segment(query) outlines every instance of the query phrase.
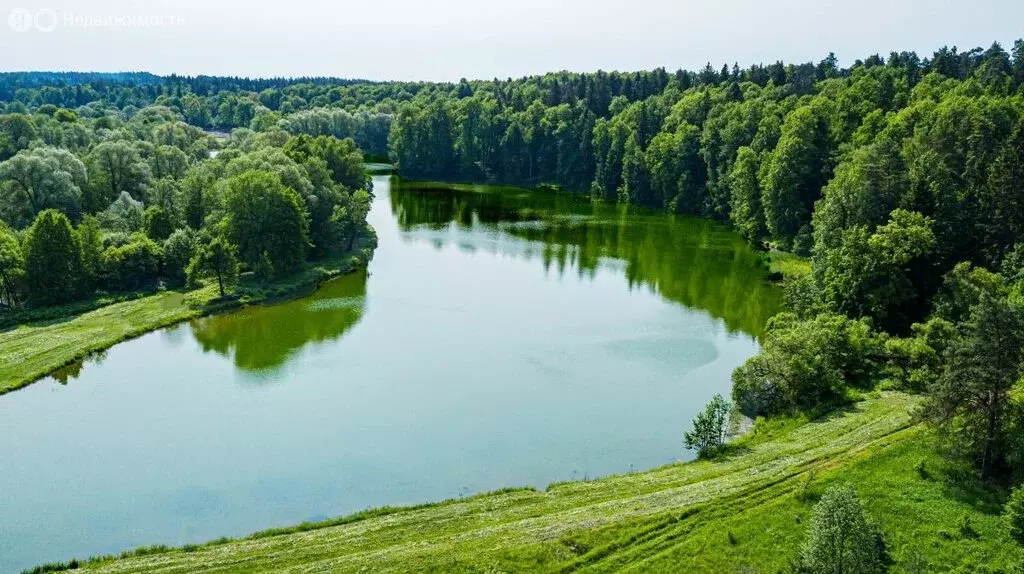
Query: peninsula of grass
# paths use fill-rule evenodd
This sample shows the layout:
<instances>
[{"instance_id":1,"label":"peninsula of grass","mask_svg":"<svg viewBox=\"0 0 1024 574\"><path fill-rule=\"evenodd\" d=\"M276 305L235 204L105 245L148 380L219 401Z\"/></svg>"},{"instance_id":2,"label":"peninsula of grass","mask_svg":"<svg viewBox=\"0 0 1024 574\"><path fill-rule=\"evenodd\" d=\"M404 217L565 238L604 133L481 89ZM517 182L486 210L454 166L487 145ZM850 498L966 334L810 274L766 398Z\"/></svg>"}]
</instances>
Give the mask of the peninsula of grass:
<instances>
[{"instance_id":1,"label":"peninsula of grass","mask_svg":"<svg viewBox=\"0 0 1024 574\"><path fill-rule=\"evenodd\" d=\"M781 420L758 421L753 432L734 443L727 454L716 460L674 464L650 471L553 485L545 490L515 489L409 508L384 508L328 521L272 530L241 538L173 549L160 546L125 552L119 557L102 557L40 567L40 571L72 566L98 572L137 573L329 571L336 572L571 572L779 572L796 560L813 504L829 485L848 482L857 490L870 517L882 528L894 571L999 571L1019 563L1024 553L1007 535L998 512L1004 493L947 479L957 470L934 451L930 430L914 424L911 415L918 399L904 394L885 392L815 421Z\"/></svg>"},{"instance_id":2,"label":"peninsula of grass","mask_svg":"<svg viewBox=\"0 0 1024 574\"><path fill-rule=\"evenodd\" d=\"M310 262L298 273L268 282L261 282L245 275L240 282L235 296L221 300L216 285L211 283L195 290L170 290L153 293L135 293L98 298L57 308L27 310L20 324L0 330L0 395L22 388L62 368L128 339L190 319L247 305L276 301L310 293L325 280L350 272L367 264L376 245L376 238L372 232L351 252L324 260Z\"/></svg>"}]
</instances>

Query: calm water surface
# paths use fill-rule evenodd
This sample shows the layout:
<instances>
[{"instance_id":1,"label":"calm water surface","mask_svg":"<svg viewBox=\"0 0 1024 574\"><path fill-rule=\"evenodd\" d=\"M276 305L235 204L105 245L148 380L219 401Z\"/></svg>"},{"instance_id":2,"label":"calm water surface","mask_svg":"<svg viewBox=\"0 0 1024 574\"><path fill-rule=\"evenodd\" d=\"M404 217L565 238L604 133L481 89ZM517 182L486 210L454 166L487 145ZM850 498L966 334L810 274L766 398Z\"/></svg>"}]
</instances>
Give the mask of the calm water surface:
<instances>
[{"instance_id":1,"label":"calm water surface","mask_svg":"<svg viewBox=\"0 0 1024 574\"><path fill-rule=\"evenodd\" d=\"M196 321L123 343L82 366L0 398L0 572L155 543L178 545L343 514L374 506L418 503L517 485L534 485L643 469L690 457L681 447L681 434L696 411L716 392L728 393L730 371L757 350L756 337L780 303L777 290L765 282L754 253L735 235L709 222L590 204L570 195L496 188L448 188L377 178L371 219L381 243L368 270L332 281L310 298Z\"/></svg>"}]
</instances>

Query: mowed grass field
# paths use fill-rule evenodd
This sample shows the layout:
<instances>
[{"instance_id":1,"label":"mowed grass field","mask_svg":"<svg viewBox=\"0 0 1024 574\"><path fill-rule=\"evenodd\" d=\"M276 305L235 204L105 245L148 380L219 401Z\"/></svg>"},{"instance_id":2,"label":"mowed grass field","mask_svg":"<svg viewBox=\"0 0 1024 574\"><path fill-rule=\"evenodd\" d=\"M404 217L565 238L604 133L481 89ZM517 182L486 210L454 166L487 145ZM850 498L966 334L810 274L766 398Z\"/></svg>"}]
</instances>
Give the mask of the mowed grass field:
<instances>
[{"instance_id":1,"label":"mowed grass field","mask_svg":"<svg viewBox=\"0 0 1024 574\"><path fill-rule=\"evenodd\" d=\"M66 317L36 321L0 330L0 395L16 390L79 360L130 338L208 313L244 305L277 300L309 293L325 280L351 271L368 263L376 245L376 235L369 229L366 237L361 238L355 250L331 260L312 262L296 274L264 284L252 278L243 278L238 287L239 301L219 306L210 304L220 294L212 281L202 288L190 291L165 291L103 306L84 313L72 312Z\"/></svg>"},{"instance_id":2,"label":"mowed grass field","mask_svg":"<svg viewBox=\"0 0 1024 574\"><path fill-rule=\"evenodd\" d=\"M16 390L60 368L117 343L155 329L176 323L201 314L201 305L216 295L212 287L188 293L176 292L164 292L102 307L96 310L64 319L57 319L13 327L0 332L0 394Z\"/></svg>"},{"instance_id":3,"label":"mowed grass field","mask_svg":"<svg viewBox=\"0 0 1024 574\"><path fill-rule=\"evenodd\" d=\"M797 557L814 502L831 483L849 482L857 489L872 519L884 529L895 572L1009 572L1024 555L1007 535L999 515L1002 492L952 486L946 462L931 449L930 431L912 422L913 396L883 392L837 414L801 425L793 421L770 421L736 443L726 457L589 481L555 484L545 490L517 489L406 509L380 509L345 518L255 534L250 537L176 549L151 548L75 565L98 572L532 572L780 572Z\"/></svg>"}]
</instances>

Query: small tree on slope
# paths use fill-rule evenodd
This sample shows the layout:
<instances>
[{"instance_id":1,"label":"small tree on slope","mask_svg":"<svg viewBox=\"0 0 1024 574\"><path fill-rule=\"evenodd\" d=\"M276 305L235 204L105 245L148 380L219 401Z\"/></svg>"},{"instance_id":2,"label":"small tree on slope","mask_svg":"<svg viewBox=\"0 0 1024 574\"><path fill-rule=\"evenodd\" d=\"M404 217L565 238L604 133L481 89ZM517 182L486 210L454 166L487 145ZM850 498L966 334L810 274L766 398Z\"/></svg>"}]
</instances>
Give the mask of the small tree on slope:
<instances>
[{"instance_id":1,"label":"small tree on slope","mask_svg":"<svg viewBox=\"0 0 1024 574\"><path fill-rule=\"evenodd\" d=\"M876 533L866 520L860 501L851 486L832 486L815 507L808 534L802 553L802 571L812 574L872 574L884 571Z\"/></svg>"},{"instance_id":2,"label":"small tree on slope","mask_svg":"<svg viewBox=\"0 0 1024 574\"><path fill-rule=\"evenodd\" d=\"M684 444L687 449L696 449L699 457L703 458L725 443L728 420L733 406L720 395L716 394L706 406L704 411L698 413L693 422L693 429L684 433Z\"/></svg>"}]
</instances>

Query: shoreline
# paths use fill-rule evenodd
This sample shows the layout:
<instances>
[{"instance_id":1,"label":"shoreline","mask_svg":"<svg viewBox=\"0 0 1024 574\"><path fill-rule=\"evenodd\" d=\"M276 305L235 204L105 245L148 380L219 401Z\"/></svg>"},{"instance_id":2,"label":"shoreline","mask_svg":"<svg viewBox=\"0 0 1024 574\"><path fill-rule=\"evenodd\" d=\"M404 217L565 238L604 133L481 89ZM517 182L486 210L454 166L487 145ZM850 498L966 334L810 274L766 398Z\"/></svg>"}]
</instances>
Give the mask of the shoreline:
<instances>
[{"instance_id":1,"label":"shoreline","mask_svg":"<svg viewBox=\"0 0 1024 574\"><path fill-rule=\"evenodd\" d=\"M368 226L368 233L352 251L328 260L308 262L302 271L266 285L240 285L236 292L238 297L231 300L219 300L219 294L212 283L191 291L169 290L131 298L96 307L78 314L40 320L30 324L17 325L0 332L0 396L25 388L91 356L154 331L197 318L236 311L249 306L276 303L308 295L325 282L368 266L377 245L376 233ZM33 355L32 349L46 349Z\"/></svg>"},{"instance_id":2,"label":"shoreline","mask_svg":"<svg viewBox=\"0 0 1024 574\"><path fill-rule=\"evenodd\" d=\"M660 524L666 520L675 528L702 530L747 508L756 513L772 498L785 502L787 519L806 513L812 501L803 496L812 480L816 491L836 479L840 470L856 467L908 444L923 431L908 414L919 399L903 393L885 392L853 404L849 409L782 428L768 426L739 438L736 452L714 459L672 463L651 469L581 480L551 483L546 488L512 487L467 496L402 506L377 507L315 522L306 522L193 544L144 546L114 554L43 564L24 572L36 573L83 569L113 572L141 572L157 569L175 572L214 571L244 564L254 572L329 564L339 571L357 571L368 566L394 571L453 567L445 556L456 555L468 564L497 545L509 545L502 557L488 556L496 563L512 559L538 545L548 548L543 555L553 571L565 571L602 558L608 548L643 547L645 538L630 530L646 531L650 522ZM919 455L913 452L899 457L901 464ZM623 541L614 535L615 526L625 529Z\"/></svg>"}]
</instances>

